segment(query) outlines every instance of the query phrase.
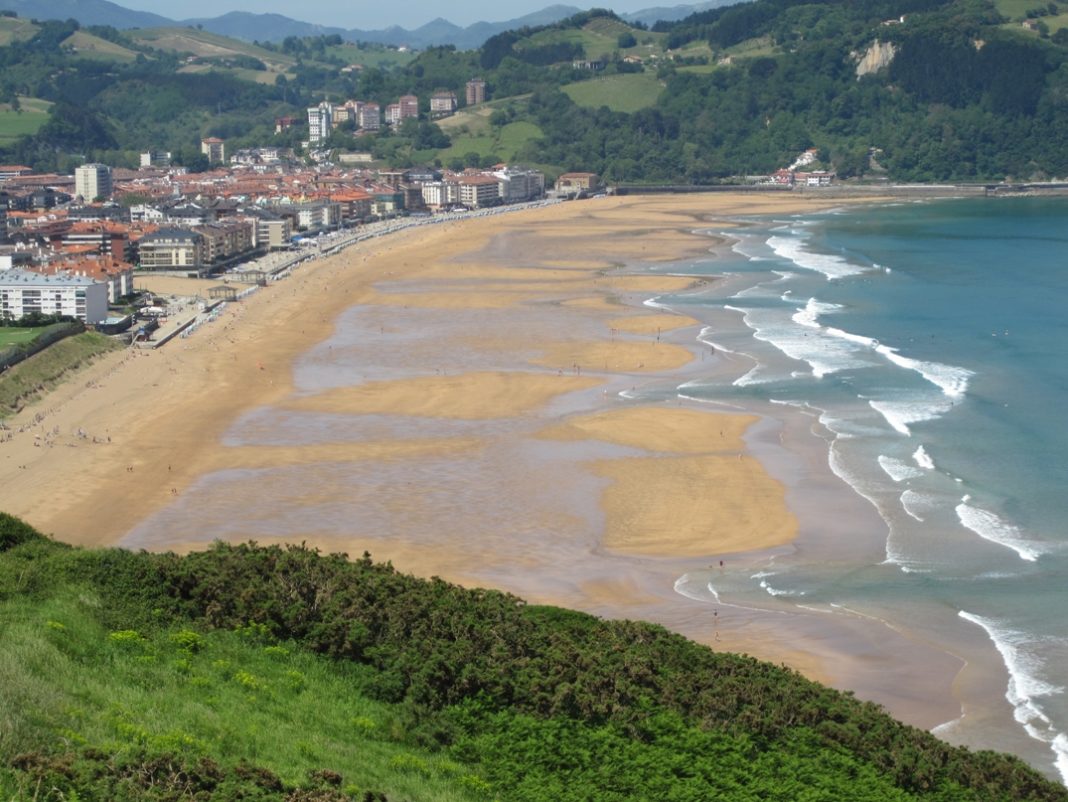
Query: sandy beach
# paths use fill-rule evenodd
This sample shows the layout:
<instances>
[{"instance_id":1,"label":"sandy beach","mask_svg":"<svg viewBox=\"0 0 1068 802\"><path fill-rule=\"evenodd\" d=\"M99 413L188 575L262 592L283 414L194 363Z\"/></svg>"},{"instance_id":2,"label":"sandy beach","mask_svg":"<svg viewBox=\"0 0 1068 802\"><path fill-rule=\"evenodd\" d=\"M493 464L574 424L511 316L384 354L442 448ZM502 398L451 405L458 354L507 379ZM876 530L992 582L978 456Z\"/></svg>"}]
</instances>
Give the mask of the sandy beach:
<instances>
[{"instance_id":1,"label":"sandy beach","mask_svg":"<svg viewBox=\"0 0 1068 802\"><path fill-rule=\"evenodd\" d=\"M950 687L959 665L935 650L864 622L786 624L750 613L713 611L674 592L674 580L687 571L764 549L788 548L799 528L788 487L750 447L754 439L774 439L777 422L673 403L630 403L627 389L659 382L671 387L706 354L696 340L696 320L640 306L649 295L699 286L692 277L643 271L641 265L712 258L722 242L699 231L743 215L795 213L820 208L811 196L751 193L613 198L563 204L405 230L299 268L292 276L228 306L218 320L157 350L131 350L106 357L6 423L14 436L0 445L1 507L67 543L181 550L204 547L214 539L298 540L331 551L371 554L414 574L506 589L538 603L554 603L602 615L655 620L704 642L773 660L885 704L904 720L930 727L958 714ZM280 510L344 509L335 522L306 515L296 538L274 531ZM160 293L197 291L150 277L137 282ZM251 474L275 506L267 511L253 494Z\"/></svg>"}]
</instances>

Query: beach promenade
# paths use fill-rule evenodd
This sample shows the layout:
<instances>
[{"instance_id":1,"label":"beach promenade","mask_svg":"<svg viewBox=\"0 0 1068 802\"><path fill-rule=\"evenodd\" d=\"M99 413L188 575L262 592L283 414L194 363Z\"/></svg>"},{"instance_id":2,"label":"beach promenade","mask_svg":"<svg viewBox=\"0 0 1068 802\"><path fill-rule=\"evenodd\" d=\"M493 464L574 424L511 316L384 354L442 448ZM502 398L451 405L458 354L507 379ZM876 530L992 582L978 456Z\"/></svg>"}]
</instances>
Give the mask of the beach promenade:
<instances>
[{"instance_id":1,"label":"beach promenade","mask_svg":"<svg viewBox=\"0 0 1068 802\"><path fill-rule=\"evenodd\" d=\"M629 389L654 385L675 388L691 370L727 358L699 344L697 321L640 305L651 295L700 289L692 277L641 268L713 255L720 242L697 230L736 216L814 211L818 197L748 193L596 199L418 227L368 240L296 268L290 276L229 305L213 323L154 352L131 350L106 357L10 422L16 436L0 445L2 508L68 543L176 550L203 548L214 539L297 540L325 549L391 560L402 571L509 590L529 599L613 616L656 620L708 643L789 664L818 679L861 690L913 722L929 727L955 715L946 674L935 665L927 684L900 686L930 655L897 655L900 671L869 678L871 652L843 659L841 637L790 636L772 621L708 608L673 592L680 573L756 550L788 547L798 528L784 488L752 454L746 438L776 424L681 403L671 393L658 405L631 402ZM248 436L248 421L258 415L346 424L346 436ZM347 511L342 531L315 518L325 503L351 504L352 487L330 484L339 465L375 492ZM215 506L213 492L225 475L263 475L261 499L245 487L230 506ZM299 472L315 490L271 492L271 477L284 470ZM872 652L898 649L892 637L857 627ZM292 534L275 534L265 521L293 514L305 524Z\"/></svg>"}]
</instances>

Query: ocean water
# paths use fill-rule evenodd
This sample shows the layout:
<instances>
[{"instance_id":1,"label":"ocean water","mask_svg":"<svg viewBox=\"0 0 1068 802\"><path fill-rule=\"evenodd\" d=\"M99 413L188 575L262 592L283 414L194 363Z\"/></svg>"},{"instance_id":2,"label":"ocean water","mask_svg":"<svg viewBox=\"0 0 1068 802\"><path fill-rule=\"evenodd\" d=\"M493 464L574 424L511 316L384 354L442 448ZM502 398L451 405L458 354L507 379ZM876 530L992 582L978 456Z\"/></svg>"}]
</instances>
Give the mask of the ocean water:
<instances>
[{"instance_id":1,"label":"ocean water","mask_svg":"<svg viewBox=\"0 0 1068 802\"><path fill-rule=\"evenodd\" d=\"M1017 752L1052 776L1068 781L1068 425L1068 199L1021 198L940 201L869 207L787 219L755 220L725 232L736 240L733 259L690 265L688 270L726 277L699 291L651 299L650 305L665 306L702 320L701 342L731 368L684 382L675 391L687 399L783 416L807 416L814 441L847 492L868 500L883 523L855 533L856 548L843 548L842 537L821 538L817 522L803 523L797 549L769 556L746 572L691 572L679 580L680 593L747 607L870 616L962 658L972 679L959 683L965 715L937 729L948 740Z\"/></svg>"}]
</instances>

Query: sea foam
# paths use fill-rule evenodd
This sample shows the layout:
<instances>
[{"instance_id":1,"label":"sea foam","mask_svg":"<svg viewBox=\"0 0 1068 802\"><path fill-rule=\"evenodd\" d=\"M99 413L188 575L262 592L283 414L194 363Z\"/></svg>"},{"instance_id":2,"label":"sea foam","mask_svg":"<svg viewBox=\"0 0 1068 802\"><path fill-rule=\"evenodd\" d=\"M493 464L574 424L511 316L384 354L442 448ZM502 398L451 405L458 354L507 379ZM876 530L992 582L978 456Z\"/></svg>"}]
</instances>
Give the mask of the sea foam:
<instances>
[{"instance_id":1,"label":"sea foam","mask_svg":"<svg viewBox=\"0 0 1068 802\"><path fill-rule=\"evenodd\" d=\"M1025 561L1036 561L1043 551L1033 543L1023 539L1018 528L992 512L969 504L969 497L965 496L955 509L962 525L989 541L1013 550Z\"/></svg>"},{"instance_id":2,"label":"sea foam","mask_svg":"<svg viewBox=\"0 0 1068 802\"><path fill-rule=\"evenodd\" d=\"M804 248L810 237L800 236L773 235L767 241L767 245L781 258L788 260L802 268L821 273L831 280L862 274L868 269L863 266L854 264L838 255L814 253Z\"/></svg>"},{"instance_id":3,"label":"sea foam","mask_svg":"<svg viewBox=\"0 0 1068 802\"><path fill-rule=\"evenodd\" d=\"M919 467L928 470L934 470L935 464L932 459L926 451L924 446L921 444L912 455L914 460Z\"/></svg>"},{"instance_id":4,"label":"sea foam","mask_svg":"<svg viewBox=\"0 0 1068 802\"><path fill-rule=\"evenodd\" d=\"M943 397L932 398L928 395L920 393L897 399L869 399L869 406L880 414L894 430L906 436L911 436L910 425L939 418L953 407L953 403Z\"/></svg>"},{"instance_id":5,"label":"sea foam","mask_svg":"<svg viewBox=\"0 0 1068 802\"><path fill-rule=\"evenodd\" d=\"M906 480L923 476L924 472L902 460L896 458L883 455L879 455L877 459L880 466L887 475L895 482L899 483Z\"/></svg>"},{"instance_id":6,"label":"sea foam","mask_svg":"<svg viewBox=\"0 0 1068 802\"><path fill-rule=\"evenodd\" d=\"M1063 693L1064 689L1046 682L1037 675L1038 668L1037 661L1024 648L1035 639L1032 634L1013 630L999 625L991 619L972 614L962 610L958 613L961 618L982 628L987 634L1002 658L1009 675L1006 698L1014 708L1014 718L1032 738L1049 744L1054 753L1056 766L1064 781L1068 782L1068 738L1063 732L1059 732L1037 702L1038 698Z\"/></svg>"}]
</instances>

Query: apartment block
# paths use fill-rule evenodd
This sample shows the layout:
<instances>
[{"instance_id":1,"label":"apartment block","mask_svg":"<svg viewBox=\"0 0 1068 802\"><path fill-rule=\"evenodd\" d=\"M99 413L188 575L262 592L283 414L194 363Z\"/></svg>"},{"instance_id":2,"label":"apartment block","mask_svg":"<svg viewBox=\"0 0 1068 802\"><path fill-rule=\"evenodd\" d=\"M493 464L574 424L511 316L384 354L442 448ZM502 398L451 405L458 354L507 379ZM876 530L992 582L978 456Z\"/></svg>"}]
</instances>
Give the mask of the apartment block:
<instances>
[{"instance_id":1,"label":"apartment block","mask_svg":"<svg viewBox=\"0 0 1068 802\"><path fill-rule=\"evenodd\" d=\"M174 229L165 229L143 237L139 243L139 257L141 268L149 270L184 269L188 268L199 269L204 263L204 236L193 231Z\"/></svg>"},{"instance_id":2,"label":"apartment block","mask_svg":"<svg viewBox=\"0 0 1068 802\"><path fill-rule=\"evenodd\" d=\"M59 314L75 318L89 324L94 324L106 319L108 310L108 288L105 284L86 277L61 274L45 275L18 269L0 271L0 317L16 319L35 312L45 315Z\"/></svg>"},{"instance_id":3,"label":"apartment block","mask_svg":"<svg viewBox=\"0 0 1068 802\"><path fill-rule=\"evenodd\" d=\"M102 164L92 163L75 168L75 194L86 201L93 201L98 198L109 199L113 191L110 167Z\"/></svg>"},{"instance_id":4,"label":"apartment block","mask_svg":"<svg viewBox=\"0 0 1068 802\"><path fill-rule=\"evenodd\" d=\"M319 143L329 137L333 129L333 105L325 101L315 106L307 109L309 132L309 141L313 144Z\"/></svg>"},{"instance_id":5,"label":"apartment block","mask_svg":"<svg viewBox=\"0 0 1068 802\"><path fill-rule=\"evenodd\" d=\"M480 78L475 78L467 82L466 87L466 103L468 106L485 102L486 98L486 84L484 80Z\"/></svg>"},{"instance_id":6,"label":"apartment block","mask_svg":"<svg viewBox=\"0 0 1068 802\"><path fill-rule=\"evenodd\" d=\"M217 164L225 163L225 141L216 137L211 137L201 140L201 153L207 157L210 163Z\"/></svg>"},{"instance_id":7,"label":"apartment block","mask_svg":"<svg viewBox=\"0 0 1068 802\"><path fill-rule=\"evenodd\" d=\"M447 90L439 90L432 95L430 101L430 114L432 118L440 118L452 115L456 110L458 106L458 101L455 93Z\"/></svg>"}]
</instances>

